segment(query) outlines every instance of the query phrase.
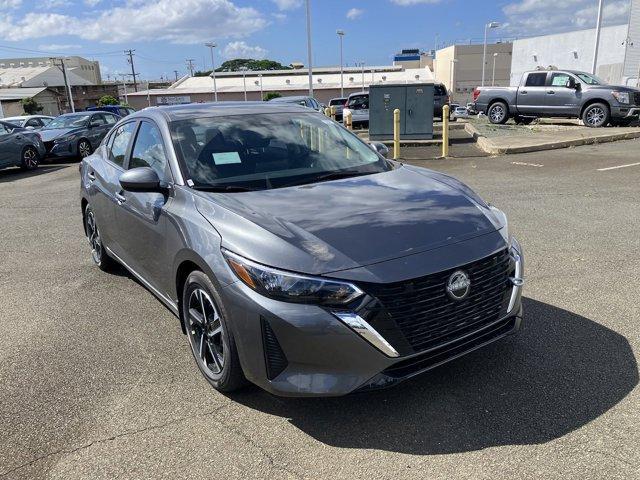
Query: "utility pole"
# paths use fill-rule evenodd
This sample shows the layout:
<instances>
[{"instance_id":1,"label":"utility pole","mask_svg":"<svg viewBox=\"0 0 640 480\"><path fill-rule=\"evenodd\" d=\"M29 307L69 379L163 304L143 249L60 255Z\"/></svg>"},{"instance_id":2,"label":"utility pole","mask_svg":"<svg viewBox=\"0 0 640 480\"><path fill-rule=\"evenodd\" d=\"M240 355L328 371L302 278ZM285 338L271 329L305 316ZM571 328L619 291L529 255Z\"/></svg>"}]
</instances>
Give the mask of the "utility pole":
<instances>
[{"instance_id":1,"label":"utility pole","mask_svg":"<svg viewBox=\"0 0 640 480\"><path fill-rule=\"evenodd\" d=\"M593 61L591 74L596 75L597 66L598 54L600 38L602 21L603 11L603 0L599 0L598 11L597 15L596 32L595 39Z\"/></svg>"},{"instance_id":2,"label":"utility pole","mask_svg":"<svg viewBox=\"0 0 640 480\"><path fill-rule=\"evenodd\" d=\"M306 19L307 33L308 67L308 79L309 85L308 89L310 97L313 97L313 84L312 61L312 55L311 32L311 21L310 0L306 0Z\"/></svg>"},{"instance_id":3,"label":"utility pole","mask_svg":"<svg viewBox=\"0 0 640 480\"><path fill-rule=\"evenodd\" d=\"M65 87L70 108L72 112L75 112L75 107L72 94L71 86L69 85L66 71L66 67L64 62L64 58L54 58L50 58L50 59L54 65L62 71ZM60 64L57 63L59 60Z\"/></svg>"},{"instance_id":4,"label":"utility pole","mask_svg":"<svg viewBox=\"0 0 640 480\"><path fill-rule=\"evenodd\" d=\"M129 58L128 57L128 62L131 66L132 76L134 85L134 89L137 93L138 90L135 70L134 65L133 57L135 50L130 49L124 52Z\"/></svg>"},{"instance_id":5,"label":"utility pole","mask_svg":"<svg viewBox=\"0 0 640 480\"><path fill-rule=\"evenodd\" d=\"M178 70L174 70L175 78L176 83L178 80Z\"/></svg>"},{"instance_id":6,"label":"utility pole","mask_svg":"<svg viewBox=\"0 0 640 480\"><path fill-rule=\"evenodd\" d=\"M194 71L194 59L186 59L187 67L190 73L190 76L193 77Z\"/></svg>"},{"instance_id":7,"label":"utility pole","mask_svg":"<svg viewBox=\"0 0 640 480\"><path fill-rule=\"evenodd\" d=\"M340 65L341 87L341 97L344 97L344 86L343 55L343 39L345 34L344 30L339 29L336 33L339 37L340 43Z\"/></svg>"}]
</instances>

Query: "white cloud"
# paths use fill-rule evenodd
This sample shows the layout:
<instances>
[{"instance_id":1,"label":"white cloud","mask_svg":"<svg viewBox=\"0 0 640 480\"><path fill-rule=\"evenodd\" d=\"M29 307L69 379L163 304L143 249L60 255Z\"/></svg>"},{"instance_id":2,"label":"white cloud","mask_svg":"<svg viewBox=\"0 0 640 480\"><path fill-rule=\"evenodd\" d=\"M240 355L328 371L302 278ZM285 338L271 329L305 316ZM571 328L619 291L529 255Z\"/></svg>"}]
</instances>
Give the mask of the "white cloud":
<instances>
[{"instance_id":1,"label":"white cloud","mask_svg":"<svg viewBox=\"0 0 640 480\"><path fill-rule=\"evenodd\" d=\"M258 46L251 46L242 41L236 41L228 43L223 50L224 57L230 59L239 58L262 59L266 58L267 50Z\"/></svg>"},{"instance_id":2,"label":"white cloud","mask_svg":"<svg viewBox=\"0 0 640 480\"><path fill-rule=\"evenodd\" d=\"M0 10L5 9L12 9L17 8L22 5L22 0L0 0Z\"/></svg>"},{"instance_id":3,"label":"white cloud","mask_svg":"<svg viewBox=\"0 0 640 480\"><path fill-rule=\"evenodd\" d=\"M41 0L39 7L42 9L49 9L65 7L71 5L71 4L70 0Z\"/></svg>"},{"instance_id":4,"label":"white cloud","mask_svg":"<svg viewBox=\"0 0 640 480\"><path fill-rule=\"evenodd\" d=\"M152 40L183 44L201 43L212 38L241 38L265 27L267 22L257 10L249 7L238 7L228 0L130 0L123 6L101 10L99 14L89 19L85 17L50 13L30 13L19 19L8 14L0 15L0 38L13 41L60 35L76 36L83 39L109 43ZM114 28L113 25L126 25L126 28Z\"/></svg>"},{"instance_id":5,"label":"white cloud","mask_svg":"<svg viewBox=\"0 0 640 480\"><path fill-rule=\"evenodd\" d=\"M44 44L38 46L38 50L60 53L65 53L71 50L76 50L81 49L81 46L76 44Z\"/></svg>"},{"instance_id":6,"label":"white cloud","mask_svg":"<svg viewBox=\"0 0 640 480\"><path fill-rule=\"evenodd\" d=\"M440 0L391 0L391 2L397 5L402 6L409 6L421 4L434 4L439 3L442 1Z\"/></svg>"},{"instance_id":7,"label":"white cloud","mask_svg":"<svg viewBox=\"0 0 640 480\"><path fill-rule=\"evenodd\" d=\"M100 0L84 0L84 4L90 7L95 7L102 1Z\"/></svg>"},{"instance_id":8,"label":"white cloud","mask_svg":"<svg viewBox=\"0 0 640 480\"><path fill-rule=\"evenodd\" d=\"M302 5L302 0L272 0L277 6L279 10L292 10L298 8Z\"/></svg>"},{"instance_id":9,"label":"white cloud","mask_svg":"<svg viewBox=\"0 0 640 480\"><path fill-rule=\"evenodd\" d=\"M502 8L507 20L505 27L509 33L518 36L525 36L555 33L577 29L593 28L596 22L597 12L597 0L564 0L560 2L556 0L520 0L508 4ZM610 25L626 23L628 20L630 0L609 0L605 5L603 13L604 23Z\"/></svg>"},{"instance_id":10,"label":"white cloud","mask_svg":"<svg viewBox=\"0 0 640 480\"><path fill-rule=\"evenodd\" d=\"M364 12L364 10L356 8L351 8L346 14L347 19L354 20L360 17Z\"/></svg>"}]
</instances>

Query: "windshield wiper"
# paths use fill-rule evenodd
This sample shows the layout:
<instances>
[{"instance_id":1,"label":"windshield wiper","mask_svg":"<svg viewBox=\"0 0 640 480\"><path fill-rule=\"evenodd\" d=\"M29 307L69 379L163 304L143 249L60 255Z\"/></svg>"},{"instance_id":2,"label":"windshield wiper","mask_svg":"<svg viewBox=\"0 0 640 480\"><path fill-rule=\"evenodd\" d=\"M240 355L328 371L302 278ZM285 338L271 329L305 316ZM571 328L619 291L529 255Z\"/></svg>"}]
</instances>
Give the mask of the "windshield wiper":
<instances>
[{"instance_id":1,"label":"windshield wiper","mask_svg":"<svg viewBox=\"0 0 640 480\"><path fill-rule=\"evenodd\" d=\"M338 171L330 172L317 176L285 184L278 187L282 188L291 186L302 185L312 183L341 179L354 177L367 175L375 173L375 172L347 171Z\"/></svg>"},{"instance_id":2,"label":"windshield wiper","mask_svg":"<svg viewBox=\"0 0 640 480\"><path fill-rule=\"evenodd\" d=\"M197 186L191 187L199 191L212 192L243 192L256 191L256 189L251 188L242 186L232 185L214 185L210 186Z\"/></svg>"}]
</instances>

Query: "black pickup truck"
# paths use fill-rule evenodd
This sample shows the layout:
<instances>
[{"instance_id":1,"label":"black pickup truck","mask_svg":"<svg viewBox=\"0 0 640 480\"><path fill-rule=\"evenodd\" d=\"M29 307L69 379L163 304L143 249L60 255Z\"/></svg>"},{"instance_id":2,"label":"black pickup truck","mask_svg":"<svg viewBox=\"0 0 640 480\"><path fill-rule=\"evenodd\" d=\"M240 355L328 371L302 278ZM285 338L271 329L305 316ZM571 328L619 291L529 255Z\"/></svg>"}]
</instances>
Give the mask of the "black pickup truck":
<instances>
[{"instance_id":1,"label":"black pickup truck","mask_svg":"<svg viewBox=\"0 0 640 480\"><path fill-rule=\"evenodd\" d=\"M473 94L476 111L486 113L491 123L502 124L512 117L517 123L527 124L537 117L557 117L580 118L587 127L602 127L607 125L626 126L638 118L640 111L640 90L624 86L611 86L589 73L569 70L539 70L524 73L520 85L516 87L478 87Z\"/></svg>"}]
</instances>

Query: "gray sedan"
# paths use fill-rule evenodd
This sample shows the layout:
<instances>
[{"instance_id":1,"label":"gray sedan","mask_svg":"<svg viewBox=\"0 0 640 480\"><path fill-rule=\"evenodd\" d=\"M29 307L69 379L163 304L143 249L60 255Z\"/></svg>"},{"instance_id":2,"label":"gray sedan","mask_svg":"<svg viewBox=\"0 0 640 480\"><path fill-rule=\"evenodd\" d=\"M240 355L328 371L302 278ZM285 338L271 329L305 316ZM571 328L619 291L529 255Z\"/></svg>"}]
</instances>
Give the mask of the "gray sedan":
<instances>
[{"instance_id":1,"label":"gray sedan","mask_svg":"<svg viewBox=\"0 0 640 480\"><path fill-rule=\"evenodd\" d=\"M390 386L517 331L522 320L523 253L517 241L510 236L505 213L488 204L458 180L436 172L387 160L341 125L305 107L272 101L151 107L120 120L95 153L81 162L81 209L93 261L105 271L117 262L123 265L179 318L199 370L214 388L229 392L250 381L273 393L288 396L332 396Z\"/></svg>"},{"instance_id":2,"label":"gray sedan","mask_svg":"<svg viewBox=\"0 0 640 480\"><path fill-rule=\"evenodd\" d=\"M31 170L37 168L45 153L45 148L40 136L36 133L6 122L0 121L0 168L4 168L14 166L18 166L25 170Z\"/></svg>"}]
</instances>

